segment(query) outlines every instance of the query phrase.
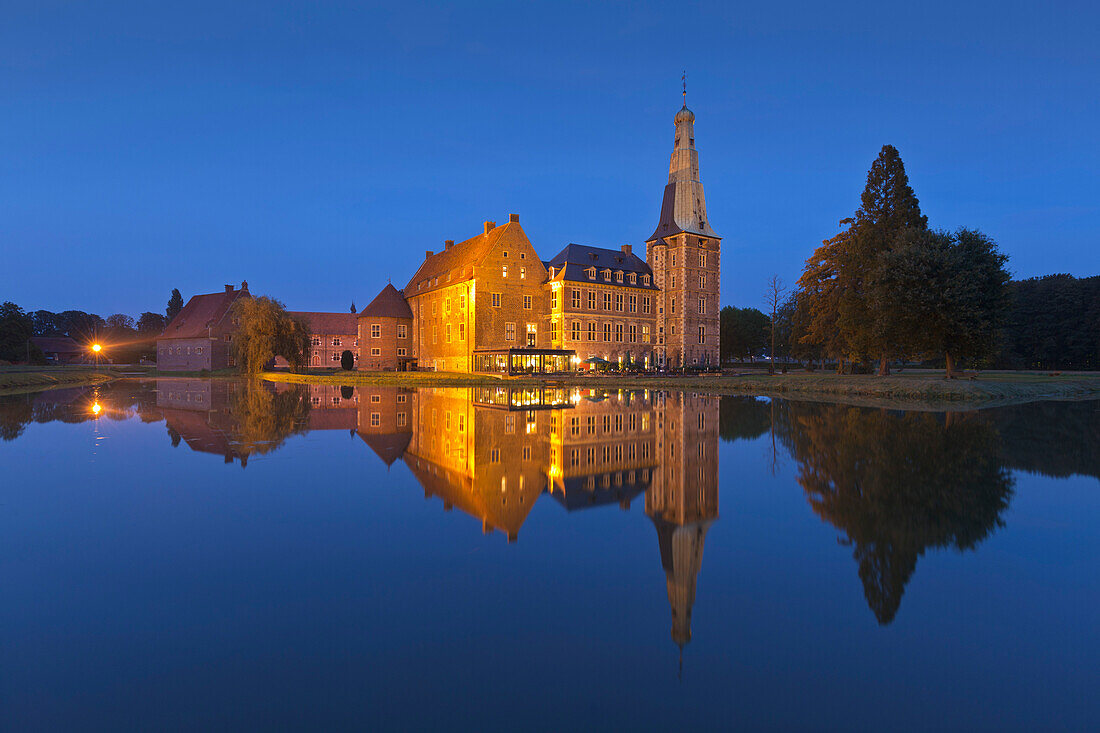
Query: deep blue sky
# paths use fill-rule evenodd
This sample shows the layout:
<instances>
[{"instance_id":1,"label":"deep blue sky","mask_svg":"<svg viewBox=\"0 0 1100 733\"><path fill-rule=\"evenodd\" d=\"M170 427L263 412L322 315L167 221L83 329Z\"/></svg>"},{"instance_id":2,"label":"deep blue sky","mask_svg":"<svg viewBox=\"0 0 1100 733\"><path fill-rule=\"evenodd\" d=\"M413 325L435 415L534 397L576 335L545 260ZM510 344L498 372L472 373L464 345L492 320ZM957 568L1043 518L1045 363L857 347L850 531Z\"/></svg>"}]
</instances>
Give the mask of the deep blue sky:
<instances>
[{"instance_id":1,"label":"deep blue sky","mask_svg":"<svg viewBox=\"0 0 1100 733\"><path fill-rule=\"evenodd\" d=\"M483 220L505 221L515 211L538 252L548 258L568 242L639 247L656 225L685 68L711 222L723 241L722 303L761 306L765 280L775 272L792 285L810 251L856 208L868 167L884 142L897 146L932 226L981 228L1000 243L1017 278L1060 271L1086 276L1100 272L1100 70L1099 13L1091 3L778 3L468 3L446 7L425 3L118 3L0 2L0 298L34 309L130 313L163 309L172 286L189 296L248 279L253 292L276 295L294 309L345 310L353 299L362 308L390 277L402 287L428 249L478 234Z\"/></svg>"}]
</instances>

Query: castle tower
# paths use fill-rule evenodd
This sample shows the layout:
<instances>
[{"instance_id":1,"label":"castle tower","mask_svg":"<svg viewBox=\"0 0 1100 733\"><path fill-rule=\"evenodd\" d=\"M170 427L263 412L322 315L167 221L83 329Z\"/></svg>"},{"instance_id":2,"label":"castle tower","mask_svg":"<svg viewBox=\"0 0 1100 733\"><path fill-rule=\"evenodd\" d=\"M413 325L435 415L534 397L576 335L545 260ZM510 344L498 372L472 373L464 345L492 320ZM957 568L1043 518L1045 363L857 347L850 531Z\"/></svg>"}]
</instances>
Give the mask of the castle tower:
<instances>
[{"instance_id":1,"label":"castle tower","mask_svg":"<svg viewBox=\"0 0 1100 733\"><path fill-rule=\"evenodd\" d=\"M665 187L659 222L653 234L646 241L648 262L663 293L658 300L656 357L659 363L669 367L719 365L719 310L720 238L711 228L707 218L704 192L699 173L698 153L695 148L694 131L695 116L686 106L686 87L685 104L674 118L675 131L674 148L671 156L668 183Z\"/></svg>"}]
</instances>

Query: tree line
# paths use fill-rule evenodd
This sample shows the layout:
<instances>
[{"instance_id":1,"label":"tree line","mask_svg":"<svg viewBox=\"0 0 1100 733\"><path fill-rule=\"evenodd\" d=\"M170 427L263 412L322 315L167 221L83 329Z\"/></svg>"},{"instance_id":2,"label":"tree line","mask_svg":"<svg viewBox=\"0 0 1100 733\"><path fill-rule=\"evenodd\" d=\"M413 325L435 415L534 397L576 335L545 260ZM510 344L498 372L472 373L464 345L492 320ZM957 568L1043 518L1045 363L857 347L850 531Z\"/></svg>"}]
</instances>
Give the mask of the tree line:
<instances>
[{"instance_id":1,"label":"tree line","mask_svg":"<svg viewBox=\"0 0 1100 733\"><path fill-rule=\"evenodd\" d=\"M1078 279L1065 274L1012 282L1006 269L1007 259L990 237L975 229L939 230L930 228L910 185L898 149L886 144L870 168L858 211L840 222L841 231L818 247L806 261L798 286L786 299L779 278L772 278L765 295L770 315L753 308L724 307L720 313L722 361L754 359L766 352L780 361L792 357L811 366L834 362L838 371L875 369L879 375L888 375L893 362L914 360L942 364L951 378L957 366L1044 369L1096 368L1100 354L1100 277Z\"/></svg>"},{"instance_id":2,"label":"tree line","mask_svg":"<svg viewBox=\"0 0 1100 733\"><path fill-rule=\"evenodd\" d=\"M18 305L10 301L0 304L0 362L46 364L45 357L39 348L31 341L31 337L68 337L81 344L90 344L98 340L111 346L107 356L115 362L135 362L143 358L155 358L155 339L185 305L179 289L173 289L164 313L143 311L136 319L125 314L117 313L104 318L97 314L76 310L57 312L46 310L25 311Z\"/></svg>"}]
</instances>

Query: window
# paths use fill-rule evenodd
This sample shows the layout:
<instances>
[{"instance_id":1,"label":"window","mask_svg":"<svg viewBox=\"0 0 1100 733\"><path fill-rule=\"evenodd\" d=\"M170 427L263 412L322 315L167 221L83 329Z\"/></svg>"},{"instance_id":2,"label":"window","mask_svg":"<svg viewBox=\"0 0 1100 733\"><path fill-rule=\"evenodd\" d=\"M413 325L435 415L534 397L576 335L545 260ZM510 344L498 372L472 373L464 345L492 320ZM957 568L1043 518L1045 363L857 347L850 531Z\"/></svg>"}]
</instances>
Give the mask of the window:
<instances>
[{"instance_id":1,"label":"window","mask_svg":"<svg viewBox=\"0 0 1100 733\"><path fill-rule=\"evenodd\" d=\"M431 302L431 315L434 317L437 313L437 302L433 299Z\"/></svg>"},{"instance_id":2,"label":"window","mask_svg":"<svg viewBox=\"0 0 1100 733\"><path fill-rule=\"evenodd\" d=\"M371 348L371 356L376 357L380 356L381 354L381 349L376 347L375 348Z\"/></svg>"},{"instance_id":3,"label":"window","mask_svg":"<svg viewBox=\"0 0 1100 733\"><path fill-rule=\"evenodd\" d=\"M529 295L523 295L523 308L528 310L532 309L532 297Z\"/></svg>"},{"instance_id":4,"label":"window","mask_svg":"<svg viewBox=\"0 0 1100 733\"><path fill-rule=\"evenodd\" d=\"M370 328L371 330L371 338L380 338L381 336L380 330L381 328L380 324L371 324Z\"/></svg>"},{"instance_id":5,"label":"window","mask_svg":"<svg viewBox=\"0 0 1100 733\"><path fill-rule=\"evenodd\" d=\"M332 361L338 363L340 362L340 354L336 352L333 352L331 356Z\"/></svg>"},{"instance_id":6,"label":"window","mask_svg":"<svg viewBox=\"0 0 1100 733\"><path fill-rule=\"evenodd\" d=\"M643 285L648 286L651 284L651 280L650 275L646 274L647 275L643 275Z\"/></svg>"},{"instance_id":7,"label":"window","mask_svg":"<svg viewBox=\"0 0 1100 733\"><path fill-rule=\"evenodd\" d=\"M676 288L676 275L674 274L672 275L671 276L671 288L674 289Z\"/></svg>"},{"instance_id":8,"label":"window","mask_svg":"<svg viewBox=\"0 0 1100 733\"><path fill-rule=\"evenodd\" d=\"M603 309L610 311L612 308L612 297L611 293L603 293Z\"/></svg>"},{"instance_id":9,"label":"window","mask_svg":"<svg viewBox=\"0 0 1100 733\"><path fill-rule=\"evenodd\" d=\"M590 267L585 270L586 274L590 280L596 280L596 268Z\"/></svg>"},{"instance_id":10,"label":"window","mask_svg":"<svg viewBox=\"0 0 1100 733\"><path fill-rule=\"evenodd\" d=\"M586 420L586 428L587 434L591 435L595 434L596 427L595 426L595 416L588 416Z\"/></svg>"},{"instance_id":11,"label":"window","mask_svg":"<svg viewBox=\"0 0 1100 733\"><path fill-rule=\"evenodd\" d=\"M705 268L707 265L707 252L704 250L700 250L699 266Z\"/></svg>"},{"instance_id":12,"label":"window","mask_svg":"<svg viewBox=\"0 0 1100 733\"><path fill-rule=\"evenodd\" d=\"M555 268L552 266L548 268L548 278L552 280L554 278L555 274Z\"/></svg>"},{"instance_id":13,"label":"window","mask_svg":"<svg viewBox=\"0 0 1100 733\"><path fill-rule=\"evenodd\" d=\"M398 394L396 397L396 402L399 404L403 404L407 402L407 396L404 394Z\"/></svg>"},{"instance_id":14,"label":"window","mask_svg":"<svg viewBox=\"0 0 1100 733\"><path fill-rule=\"evenodd\" d=\"M458 326L459 341L465 341L465 323L460 323Z\"/></svg>"},{"instance_id":15,"label":"window","mask_svg":"<svg viewBox=\"0 0 1100 733\"><path fill-rule=\"evenodd\" d=\"M623 342L623 324L615 324L615 342Z\"/></svg>"},{"instance_id":16,"label":"window","mask_svg":"<svg viewBox=\"0 0 1100 733\"><path fill-rule=\"evenodd\" d=\"M396 418L396 423L398 427L403 427L406 425L407 413L403 412L398 412Z\"/></svg>"},{"instance_id":17,"label":"window","mask_svg":"<svg viewBox=\"0 0 1100 733\"><path fill-rule=\"evenodd\" d=\"M676 309L676 301L674 297L670 300L671 313L675 315Z\"/></svg>"},{"instance_id":18,"label":"window","mask_svg":"<svg viewBox=\"0 0 1100 733\"><path fill-rule=\"evenodd\" d=\"M501 303L501 293L491 293L491 303L492 307L500 307Z\"/></svg>"},{"instance_id":19,"label":"window","mask_svg":"<svg viewBox=\"0 0 1100 733\"><path fill-rule=\"evenodd\" d=\"M706 340L705 330L705 326L701 325L698 328L698 336L700 344L704 344Z\"/></svg>"},{"instance_id":20,"label":"window","mask_svg":"<svg viewBox=\"0 0 1100 733\"><path fill-rule=\"evenodd\" d=\"M443 310L445 316L449 316L451 312L451 298L447 297L444 301L444 312Z\"/></svg>"},{"instance_id":21,"label":"window","mask_svg":"<svg viewBox=\"0 0 1100 733\"><path fill-rule=\"evenodd\" d=\"M637 326L634 324L630 324L628 332L629 336L628 337L629 342L636 343L637 339Z\"/></svg>"},{"instance_id":22,"label":"window","mask_svg":"<svg viewBox=\"0 0 1100 733\"><path fill-rule=\"evenodd\" d=\"M528 323L526 326L526 343L528 347L533 347L536 345L537 337L537 329L536 325L532 323Z\"/></svg>"},{"instance_id":23,"label":"window","mask_svg":"<svg viewBox=\"0 0 1100 733\"><path fill-rule=\"evenodd\" d=\"M587 292L587 304L589 309L594 310L597 308L597 293L591 290Z\"/></svg>"},{"instance_id":24,"label":"window","mask_svg":"<svg viewBox=\"0 0 1100 733\"><path fill-rule=\"evenodd\" d=\"M699 298L699 314L706 314L706 298Z\"/></svg>"},{"instance_id":25,"label":"window","mask_svg":"<svg viewBox=\"0 0 1100 733\"><path fill-rule=\"evenodd\" d=\"M706 274L702 272L699 276L699 285L700 289L706 288Z\"/></svg>"},{"instance_id":26,"label":"window","mask_svg":"<svg viewBox=\"0 0 1100 733\"><path fill-rule=\"evenodd\" d=\"M557 341L559 337L559 325L557 321L550 321L550 337L552 341Z\"/></svg>"},{"instance_id":27,"label":"window","mask_svg":"<svg viewBox=\"0 0 1100 733\"><path fill-rule=\"evenodd\" d=\"M437 325L433 323L432 328L432 342L433 344L437 342Z\"/></svg>"},{"instance_id":28,"label":"window","mask_svg":"<svg viewBox=\"0 0 1100 733\"><path fill-rule=\"evenodd\" d=\"M615 278L617 283L622 283L623 281L623 272L618 270L615 274Z\"/></svg>"},{"instance_id":29,"label":"window","mask_svg":"<svg viewBox=\"0 0 1100 733\"><path fill-rule=\"evenodd\" d=\"M451 343L452 339L452 335L451 324L445 324L444 328L445 332L444 335L445 343Z\"/></svg>"},{"instance_id":30,"label":"window","mask_svg":"<svg viewBox=\"0 0 1100 733\"><path fill-rule=\"evenodd\" d=\"M671 255L671 266L674 267L676 266L676 255L674 251Z\"/></svg>"},{"instance_id":31,"label":"window","mask_svg":"<svg viewBox=\"0 0 1100 733\"><path fill-rule=\"evenodd\" d=\"M623 307L624 299L623 294L619 293L615 295L615 310L621 312L623 311Z\"/></svg>"},{"instance_id":32,"label":"window","mask_svg":"<svg viewBox=\"0 0 1100 733\"><path fill-rule=\"evenodd\" d=\"M507 322L505 325L505 341L515 341L516 337L516 324L513 322Z\"/></svg>"},{"instance_id":33,"label":"window","mask_svg":"<svg viewBox=\"0 0 1100 733\"><path fill-rule=\"evenodd\" d=\"M643 324L641 328L642 338L642 343L650 343L650 326Z\"/></svg>"},{"instance_id":34,"label":"window","mask_svg":"<svg viewBox=\"0 0 1100 733\"><path fill-rule=\"evenodd\" d=\"M502 265L502 277L507 279L508 275L508 267L505 263L505 265Z\"/></svg>"},{"instance_id":35,"label":"window","mask_svg":"<svg viewBox=\"0 0 1100 733\"><path fill-rule=\"evenodd\" d=\"M525 268L520 266L519 271L519 275L521 280L525 279Z\"/></svg>"},{"instance_id":36,"label":"window","mask_svg":"<svg viewBox=\"0 0 1100 733\"><path fill-rule=\"evenodd\" d=\"M603 271L603 277L604 281L609 282L610 282L611 278L611 272L608 268Z\"/></svg>"},{"instance_id":37,"label":"window","mask_svg":"<svg viewBox=\"0 0 1100 733\"><path fill-rule=\"evenodd\" d=\"M508 252L506 251L504 251L502 252L503 258L507 258L508 256Z\"/></svg>"},{"instance_id":38,"label":"window","mask_svg":"<svg viewBox=\"0 0 1100 733\"><path fill-rule=\"evenodd\" d=\"M578 321L573 321L571 325L571 338L576 341L576 340L580 340L581 328L581 323Z\"/></svg>"},{"instance_id":39,"label":"window","mask_svg":"<svg viewBox=\"0 0 1100 733\"><path fill-rule=\"evenodd\" d=\"M629 278L629 282L632 286L637 284L637 275L634 273L630 273Z\"/></svg>"},{"instance_id":40,"label":"window","mask_svg":"<svg viewBox=\"0 0 1100 733\"><path fill-rule=\"evenodd\" d=\"M398 347L397 350L397 356L407 356L407 348L405 347Z\"/></svg>"},{"instance_id":41,"label":"window","mask_svg":"<svg viewBox=\"0 0 1100 733\"><path fill-rule=\"evenodd\" d=\"M607 342L611 341L611 324L606 322L603 326L603 341Z\"/></svg>"},{"instance_id":42,"label":"window","mask_svg":"<svg viewBox=\"0 0 1100 733\"><path fill-rule=\"evenodd\" d=\"M201 355L202 353L202 347L196 347L196 353L197 355Z\"/></svg>"},{"instance_id":43,"label":"window","mask_svg":"<svg viewBox=\"0 0 1100 733\"><path fill-rule=\"evenodd\" d=\"M575 436L579 435L579 417L570 417L570 435Z\"/></svg>"},{"instance_id":44,"label":"window","mask_svg":"<svg viewBox=\"0 0 1100 733\"><path fill-rule=\"evenodd\" d=\"M642 296L642 314L651 314L651 300L650 296Z\"/></svg>"},{"instance_id":45,"label":"window","mask_svg":"<svg viewBox=\"0 0 1100 733\"><path fill-rule=\"evenodd\" d=\"M555 311L558 307L558 288L551 289L551 309Z\"/></svg>"},{"instance_id":46,"label":"window","mask_svg":"<svg viewBox=\"0 0 1100 733\"><path fill-rule=\"evenodd\" d=\"M399 324L397 327L397 337L402 339L407 338L408 328L407 324Z\"/></svg>"},{"instance_id":47,"label":"window","mask_svg":"<svg viewBox=\"0 0 1100 733\"><path fill-rule=\"evenodd\" d=\"M574 288L571 291L571 307L578 310L581 306L581 290Z\"/></svg>"},{"instance_id":48,"label":"window","mask_svg":"<svg viewBox=\"0 0 1100 733\"><path fill-rule=\"evenodd\" d=\"M629 312L633 313L637 313L637 295L631 294L628 298L628 308Z\"/></svg>"},{"instance_id":49,"label":"window","mask_svg":"<svg viewBox=\"0 0 1100 733\"><path fill-rule=\"evenodd\" d=\"M587 341L597 341L597 322L589 322L587 329Z\"/></svg>"},{"instance_id":50,"label":"window","mask_svg":"<svg viewBox=\"0 0 1100 733\"><path fill-rule=\"evenodd\" d=\"M466 294L461 294L458 299L459 305L459 310L465 310L466 306Z\"/></svg>"},{"instance_id":51,"label":"window","mask_svg":"<svg viewBox=\"0 0 1100 733\"><path fill-rule=\"evenodd\" d=\"M321 341L319 337L315 336L314 335L311 339L311 345L315 347L320 346Z\"/></svg>"},{"instance_id":52,"label":"window","mask_svg":"<svg viewBox=\"0 0 1100 733\"><path fill-rule=\"evenodd\" d=\"M380 417L381 417L379 412L372 412L370 416L370 425L373 427L379 427L381 422Z\"/></svg>"}]
</instances>

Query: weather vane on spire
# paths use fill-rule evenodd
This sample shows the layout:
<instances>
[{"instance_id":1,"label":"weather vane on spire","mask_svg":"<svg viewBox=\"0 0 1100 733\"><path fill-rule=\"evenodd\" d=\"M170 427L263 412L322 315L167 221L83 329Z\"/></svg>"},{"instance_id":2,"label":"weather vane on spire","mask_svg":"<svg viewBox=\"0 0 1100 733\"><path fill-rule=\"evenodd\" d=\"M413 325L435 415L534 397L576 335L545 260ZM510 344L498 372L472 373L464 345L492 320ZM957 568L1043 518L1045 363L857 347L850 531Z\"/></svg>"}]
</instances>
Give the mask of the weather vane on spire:
<instances>
[{"instance_id":1,"label":"weather vane on spire","mask_svg":"<svg viewBox=\"0 0 1100 733\"><path fill-rule=\"evenodd\" d=\"M684 70L682 74L682 94L684 102L684 106L686 106L686 70Z\"/></svg>"}]
</instances>

